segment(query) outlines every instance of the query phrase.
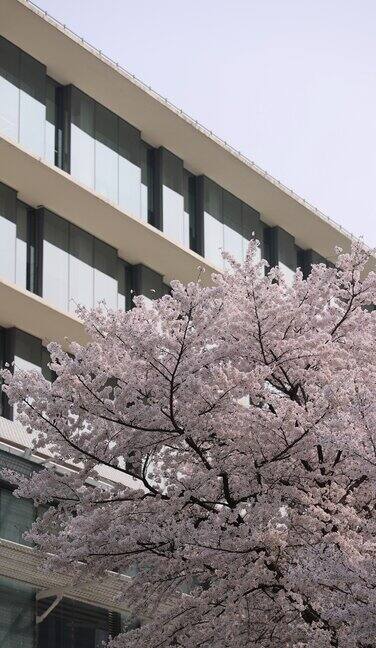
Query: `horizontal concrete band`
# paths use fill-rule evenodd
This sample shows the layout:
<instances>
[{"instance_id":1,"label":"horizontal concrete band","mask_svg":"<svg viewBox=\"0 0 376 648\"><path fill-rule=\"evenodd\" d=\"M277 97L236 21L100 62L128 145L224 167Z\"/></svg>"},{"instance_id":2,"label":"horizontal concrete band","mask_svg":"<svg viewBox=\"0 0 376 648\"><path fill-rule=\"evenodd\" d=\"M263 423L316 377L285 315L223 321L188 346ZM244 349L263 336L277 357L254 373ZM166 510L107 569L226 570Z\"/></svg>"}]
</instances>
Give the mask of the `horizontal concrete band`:
<instances>
[{"instance_id":1,"label":"horizontal concrete band","mask_svg":"<svg viewBox=\"0 0 376 648\"><path fill-rule=\"evenodd\" d=\"M96 581L86 583L79 587L74 585L71 578L59 573L48 574L41 569L41 559L32 548L0 538L0 575L9 578L28 583L38 590L51 589L51 596L59 594L86 603L95 605L118 612L124 612L128 611L127 605L114 601L119 590L119 577L109 574L105 580L100 582Z\"/></svg>"},{"instance_id":2,"label":"horizontal concrete band","mask_svg":"<svg viewBox=\"0 0 376 648\"><path fill-rule=\"evenodd\" d=\"M194 252L180 245L152 226L123 211L92 191L82 186L68 174L25 151L18 143L0 137L0 181L16 190L19 198L34 207L43 206L61 216L117 249L120 257L132 264L143 263L163 276L166 283L176 278L186 283L198 278L200 266L206 269L203 282L209 283L211 273L217 269Z\"/></svg>"}]
</instances>

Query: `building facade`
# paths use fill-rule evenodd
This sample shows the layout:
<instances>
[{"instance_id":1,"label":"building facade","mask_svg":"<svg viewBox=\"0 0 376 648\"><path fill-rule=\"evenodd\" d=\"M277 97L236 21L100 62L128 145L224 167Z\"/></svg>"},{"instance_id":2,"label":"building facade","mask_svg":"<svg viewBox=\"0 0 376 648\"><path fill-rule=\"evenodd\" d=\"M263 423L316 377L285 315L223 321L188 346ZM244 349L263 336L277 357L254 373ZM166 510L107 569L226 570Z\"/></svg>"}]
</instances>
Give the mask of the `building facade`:
<instances>
[{"instance_id":1,"label":"building facade","mask_svg":"<svg viewBox=\"0 0 376 648\"><path fill-rule=\"evenodd\" d=\"M352 237L223 142L26 0L0 0L0 363L38 370L48 379L52 379L46 346L51 339L86 341L83 327L75 313L77 303L91 307L104 300L110 308L129 309L134 295L142 294L152 299L168 293L171 279L196 280L201 266L206 270L203 280L209 282L212 271L223 270L222 249L242 261L252 235L260 240L262 253L272 266L279 264L287 278L300 266L307 275L312 263L332 260L336 244L348 248ZM0 647L5 648L96 648L107 637L130 624L127 607L113 604L115 580L76 591L62 574L50 578L41 572L32 547L26 545L23 535L38 513L30 502L12 498L10 485L0 480ZM50 459L32 451L31 444L3 395L0 407L0 467L12 467L28 475ZM111 484L111 471L105 470L101 478Z\"/></svg>"}]
</instances>

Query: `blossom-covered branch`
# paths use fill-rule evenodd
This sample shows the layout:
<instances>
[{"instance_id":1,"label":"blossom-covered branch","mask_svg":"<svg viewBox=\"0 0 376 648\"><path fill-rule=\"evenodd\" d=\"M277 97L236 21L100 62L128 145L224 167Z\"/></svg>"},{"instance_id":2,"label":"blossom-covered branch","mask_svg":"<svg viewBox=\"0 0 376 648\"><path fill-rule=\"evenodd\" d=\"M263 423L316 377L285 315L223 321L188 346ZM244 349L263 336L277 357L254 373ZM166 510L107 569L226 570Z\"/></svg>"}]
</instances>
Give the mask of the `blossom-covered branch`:
<instances>
[{"instance_id":1,"label":"blossom-covered branch","mask_svg":"<svg viewBox=\"0 0 376 648\"><path fill-rule=\"evenodd\" d=\"M336 267L314 266L306 281L298 270L293 285L287 285L278 269L264 273L264 263L257 263L257 244L252 241L243 266L228 258L229 272L214 277L212 287L173 282L171 295L151 303L139 297L130 313L80 310L91 341L85 347L72 342L69 355L55 342L49 346L55 379L52 385L37 373L5 372L6 392L26 428L36 434L35 448L52 453L55 464L75 467L69 475L48 468L20 481L17 494L51 506L29 533L51 569L73 569L82 580L102 576L109 570L133 575L123 583L123 594L142 625L112 640L111 648L213 647L368 648L376 645L375 497L376 493L376 316L372 309L376 299L376 276L367 271L368 254L357 244L349 255L339 252ZM103 485L98 476L103 467L114 469L114 487Z\"/></svg>"}]
</instances>

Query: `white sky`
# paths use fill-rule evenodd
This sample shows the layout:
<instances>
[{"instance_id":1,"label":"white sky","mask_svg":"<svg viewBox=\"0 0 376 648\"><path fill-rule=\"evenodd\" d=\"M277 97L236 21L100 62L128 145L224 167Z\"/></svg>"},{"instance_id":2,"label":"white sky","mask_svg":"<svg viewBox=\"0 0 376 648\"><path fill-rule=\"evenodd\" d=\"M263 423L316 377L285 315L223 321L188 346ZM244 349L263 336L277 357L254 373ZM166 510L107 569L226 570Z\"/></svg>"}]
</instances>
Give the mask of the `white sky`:
<instances>
[{"instance_id":1,"label":"white sky","mask_svg":"<svg viewBox=\"0 0 376 648\"><path fill-rule=\"evenodd\" d=\"M193 117L197 119L318 208L371 245L376 246L376 206L373 194L376 184L376 0L38 0L39 5Z\"/></svg>"}]
</instances>

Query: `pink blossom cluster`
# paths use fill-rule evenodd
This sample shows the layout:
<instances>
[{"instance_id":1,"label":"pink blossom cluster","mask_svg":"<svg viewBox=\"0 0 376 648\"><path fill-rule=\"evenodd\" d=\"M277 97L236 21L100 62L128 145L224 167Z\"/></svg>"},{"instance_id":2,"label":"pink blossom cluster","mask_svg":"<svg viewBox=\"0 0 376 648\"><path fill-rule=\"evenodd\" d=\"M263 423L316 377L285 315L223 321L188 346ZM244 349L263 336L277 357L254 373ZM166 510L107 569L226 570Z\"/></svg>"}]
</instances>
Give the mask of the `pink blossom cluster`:
<instances>
[{"instance_id":1,"label":"pink blossom cluster","mask_svg":"<svg viewBox=\"0 0 376 648\"><path fill-rule=\"evenodd\" d=\"M17 494L51 506L30 532L49 569L71 571L79 581L104 577L108 570L118 572L124 599L141 625L110 641L111 648L252 648L369 648L376 645L376 538L375 534L376 446L376 275L368 271L369 255L357 244L349 254L339 251L335 267L314 266L307 280L298 269L292 285L288 285L277 268L264 274L264 262L257 262L257 243L251 242L246 260L241 266L228 257L229 272L213 277L212 287L174 282L171 296L147 303L141 296L129 313L80 310L91 341L84 347L72 342L69 355L56 343L50 344L51 366L57 377L51 385L39 373L6 372L6 391L26 429L37 433L36 450L53 452L55 465L75 464L75 471L67 474L51 468L34 474L30 480L17 479ZM97 471L110 467L118 477L112 488L100 481Z\"/></svg>"}]
</instances>

